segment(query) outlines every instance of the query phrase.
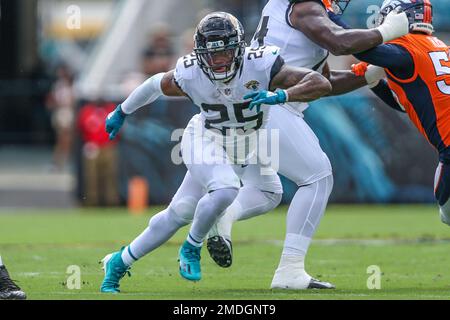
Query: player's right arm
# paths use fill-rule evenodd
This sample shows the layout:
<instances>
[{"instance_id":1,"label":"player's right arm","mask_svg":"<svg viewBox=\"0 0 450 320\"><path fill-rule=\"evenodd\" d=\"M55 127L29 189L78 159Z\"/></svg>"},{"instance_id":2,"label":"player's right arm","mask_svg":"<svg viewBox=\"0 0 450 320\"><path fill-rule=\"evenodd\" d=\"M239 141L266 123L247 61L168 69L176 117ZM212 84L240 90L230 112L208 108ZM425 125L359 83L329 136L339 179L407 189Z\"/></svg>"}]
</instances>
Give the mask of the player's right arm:
<instances>
[{"instance_id":1,"label":"player's right arm","mask_svg":"<svg viewBox=\"0 0 450 320\"><path fill-rule=\"evenodd\" d=\"M185 96L185 94L176 83L174 74L176 74L174 70L165 73L161 73L153 76L147 80L133 91L127 99L121 104L119 104L115 110L109 114L106 120L106 130L109 135L110 140L114 139L124 123L126 116L134 112L140 108L153 102L161 96Z\"/></svg>"},{"instance_id":2,"label":"player's right arm","mask_svg":"<svg viewBox=\"0 0 450 320\"><path fill-rule=\"evenodd\" d=\"M337 25L329 18L327 13L320 0L296 0L289 17L291 25L302 32L312 41L336 55L348 55L360 52L365 51L383 43L405 35L409 32L409 24L408 19L405 13L401 13L391 12L381 26L373 29L353 29L347 30Z\"/></svg>"}]
</instances>

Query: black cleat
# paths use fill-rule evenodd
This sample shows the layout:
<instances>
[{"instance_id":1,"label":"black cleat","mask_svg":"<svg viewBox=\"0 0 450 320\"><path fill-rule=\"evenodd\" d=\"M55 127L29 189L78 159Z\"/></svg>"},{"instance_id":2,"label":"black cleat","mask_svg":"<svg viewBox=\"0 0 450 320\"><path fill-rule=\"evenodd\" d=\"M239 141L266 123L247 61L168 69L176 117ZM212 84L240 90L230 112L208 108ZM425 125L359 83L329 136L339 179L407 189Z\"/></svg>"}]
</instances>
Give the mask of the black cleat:
<instances>
[{"instance_id":1,"label":"black cleat","mask_svg":"<svg viewBox=\"0 0 450 320\"><path fill-rule=\"evenodd\" d=\"M335 286L332 284L328 282L321 281L317 279L313 278L311 278L311 280L309 284L308 289L335 289Z\"/></svg>"},{"instance_id":2,"label":"black cleat","mask_svg":"<svg viewBox=\"0 0 450 320\"><path fill-rule=\"evenodd\" d=\"M231 241L221 236L214 236L207 239L207 248L209 253L211 257L215 262L215 263L221 267L226 268L230 267L232 264L232 245Z\"/></svg>"},{"instance_id":3,"label":"black cleat","mask_svg":"<svg viewBox=\"0 0 450 320\"><path fill-rule=\"evenodd\" d=\"M22 300L26 299L26 295L15 283L10 277L8 272L5 266L0 266L0 300Z\"/></svg>"}]
</instances>

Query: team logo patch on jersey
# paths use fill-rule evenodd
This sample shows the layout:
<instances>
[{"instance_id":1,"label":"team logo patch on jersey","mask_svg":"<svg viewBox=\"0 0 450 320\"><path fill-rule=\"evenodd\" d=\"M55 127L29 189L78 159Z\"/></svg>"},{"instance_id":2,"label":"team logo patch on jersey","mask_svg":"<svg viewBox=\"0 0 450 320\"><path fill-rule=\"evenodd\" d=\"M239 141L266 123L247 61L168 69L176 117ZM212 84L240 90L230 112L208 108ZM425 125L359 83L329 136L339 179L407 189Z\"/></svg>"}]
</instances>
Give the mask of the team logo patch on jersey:
<instances>
[{"instance_id":1,"label":"team logo patch on jersey","mask_svg":"<svg viewBox=\"0 0 450 320\"><path fill-rule=\"evenodd\" d=\"M253 80L249 81L249 82L245 84L245 87L250 90L255 90L255 91L259 89L260 84L259 82L255 80Z\"/></svg>"}]
</instances>

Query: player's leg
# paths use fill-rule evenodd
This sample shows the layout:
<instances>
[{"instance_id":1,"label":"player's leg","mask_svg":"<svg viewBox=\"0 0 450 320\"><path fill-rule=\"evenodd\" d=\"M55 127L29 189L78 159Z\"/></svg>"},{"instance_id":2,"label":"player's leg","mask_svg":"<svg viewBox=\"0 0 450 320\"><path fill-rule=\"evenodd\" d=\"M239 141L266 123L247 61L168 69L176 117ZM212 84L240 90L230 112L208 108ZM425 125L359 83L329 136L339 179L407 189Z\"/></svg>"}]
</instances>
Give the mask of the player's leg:
<instances>
[{"instance_id":1,"label":"player's leg","mask_svg":"<svg viewBox=\"0 0 450 320\"><path fill-rule=\"evenodd\" d=\"M188 166L191 174L199 178L203 186L207 187L207 192L199 201L195 210L194 218L187 239L180 250L180 274L188 280L197 281L201 279L200 260L200 253L203 242L209 231L228 206L232 203L238 194L239 186L239 178L233 178L234 173L231 166L222 166L218 165L210 166L197 166Z\"/></svg>"},{"instance_id":2,"label":"player's leg","mask_svg":"<svg viewBox=\"0 0 450 320\"><path fill-rule=\"evenodd\" d=\"M317 137L301 116L292 113L284 108L273 108L271 112L271 118L268 124L269 129L279 129L280 150L280 165L279 172L300 186L289 206L287 217L287 231L280 263L273 280L272 287L288 289L304 289L312 287L323 288L333 288L331 284L315 280L304 271L304 261L312 239L323 215L333 186L332 169L328 158L321 148Z\"/></svg>"},{"instance_id":3,"label":"player's leg","mask_svg":"<svg viewBox=\"0 0 450 320\"><path fill-rule=\"evenodd\" d=\"M0 300L21 300L26 299L26 295L16 283L11 279L9 274L2 260L0 255Z\"/></svg>"},{"instance_id":4,"label":"player's leg","mask_svg":"<svg viewBox=\"0 0 450 320\"><path fill-rule=\"evenodd\" d=\"M321 148L317 138L302 117L291 112L282 107L271 109L271 114L266 129L279 131L279 172L300 186L290 205L287 222L289 226L284 245L285 249L279 264L284 265L288 262L293 265L302 266L313 235L318 226L332 189L332 170L328 158ZM232 222L240 219L240 213L234 213L232 217L227 214L218 223L219 227L212 230L231 230ZM314 200L318 205L321 201L325 201L324 206L316 205L308 207L303 205L311 202L314 198L308 199L310 190L316 186L318 192L322 196ZM303 268L299 268L298 274L305 279L302 283L311 280L312 286L321 286L317 281L306 274ZM270 140L272 135L268 135L270 146L275 142ZM252 215L259 215L259 211L252 211ZM328 283L323 283L323 287L332 287ZM305 222L308 222L308 228L303 228ZM293 247L301 249L295 251L291 250ZM229 235L229 231L223 231ZM310 221L315 222L310 225Z\"/></svg>"},{"instance_id":5,"label":"player's leg","mask_svg":"<svg viewBox=\"0 0 450 320\"><path fill-rule=\"evenodd\" d=\"M335 288L331 284L314 279L306 273L304 263L307 252L314 234L324 213L333 184L333 179L331 175L309 185L300 187L289 206L286 223L287 228L285 241L283 250L279 265L272 281L271 288L288 289L329 288Z\"/></svg>"},{"instance_id":6,"label":"player's leg","mask_svg":"<svg viewBox=\"0 0 450 320\"><path fill-rule=\"evenodd\" d=\"M150 219L148 227L134 240L127 246L121 250L112 254L106 256L102 261L105 269L105 278L102 284L101 292L119 292L119 281L126 273L132 264L144 256L160 246L171 238L177 230L191 222L199 199L203 196L204 192L203 188L192 178L188 171L180 187L167 208L154 216Z\"/></svg>"},{"instance_id":7,"label":"player's leg","mask_svg":"<svg viewBox=\"0 0 450 320\"><path fill-rule=\"evenodd\" d=\"M206 192L197 204L192 225L186 240L180 249L179 255L180 269L180 275L189 280L196 281L201 279L200 260L200 253L203 242L208 232L229 205L233 202L237 195L240 187L240 181L229 162L223 146L216 140L217 136L212 135L204 131L204 126L202 122L195 118L190 123L183 136L181 148L184 162L193 178L203 187Z\"/></svg>"},{"instance_id":8,"label":"player's leg","mask_svg":"<svg viewBox=\"0 0 450 320\"><path fill-rule=\"evenodd\" d=\"M281 182L276 172L271 169L265 168L265 174L261 175L261 167L258 165L250 165L246 167L235 169L240 177L243 184L235 201L227 208L225 213L213 227L210 231L208 235L207 247L211 257L218 265L225 268L231 266L232 262L232 249L231 234L232 226L235 221L248 219L269 212L278 206L281 201L282 195L282 187Z\"/></svg>"},{"instance_id":9,"label":"player's leg","mask_svg":"<svg viewBox=\"0 0 450 320\"><path fill-rule=\"evenodd\" d=\"M149 222L149 226L128 246L127 246L122 254L122 258L126 264L130 265L134 262L160 246L172 237L178 229L192 222L193 217L198 203L204 194L203 188L194 180L188 171L181 185L171 202L168 208L152 217Z\"/></svg>"},{"instance_id":10,"label":"player's leg","mask_svg":"<svg viewBox=\"0 0 450 320\"><path fill-rule=\"evenodd\" d=\"M434 188L436 200L438 201L439 207L440 217L442 222L450 226L450 200L449 202L450 194L450 164L445 164L440 162L436 170L435 179L435 188Z\"/></svg>"}]
</instances>

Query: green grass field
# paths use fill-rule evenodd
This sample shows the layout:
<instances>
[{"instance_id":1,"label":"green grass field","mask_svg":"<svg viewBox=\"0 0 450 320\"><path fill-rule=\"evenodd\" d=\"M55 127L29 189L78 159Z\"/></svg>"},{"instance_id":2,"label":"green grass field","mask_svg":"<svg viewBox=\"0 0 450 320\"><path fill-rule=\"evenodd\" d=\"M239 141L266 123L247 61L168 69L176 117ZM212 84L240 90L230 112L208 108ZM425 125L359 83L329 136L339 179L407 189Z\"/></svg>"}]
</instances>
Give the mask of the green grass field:
<instances>
[{"instance_id":1,"label":"green grass field","mask_svg":"<svg viewBox=\"0 0 450 320\"><path fill-rule=\"evenodd\" d=\"M152 208L146 216L136 217L126 214L125 210L75 210L62 213L50 211L40 213L10 211L0 215L0 253L12 276L27 293L30 299L449 299L450 293L450 228L441 223L435 206L331 206L326 213L310 250L306 265L310 275L335 283L337 289L324 291L316 290L289 292L269 289L273 273L277 266L281 252L285 229L285 207L264 216L235 224L234 232L234 265L228 269L222 269L214 264L205 248L202 253L203 280L195 284L182 279L178 274L177 255L179 246L186 236L187 228L182 229L167 243L134 265L131 278L123 278L120 295L105 295L98 292L103 275L98 262L105 254L116 250L130 241L146 227L150 215L156 213L159 208ZM372 265L378 265L382 272L381 290L368 290L367 285L367 268ZM69 290L65 284L69 276L66 272L69 265L78 265L81 269L81 290Z\"/></svg>"}]
</instances>

